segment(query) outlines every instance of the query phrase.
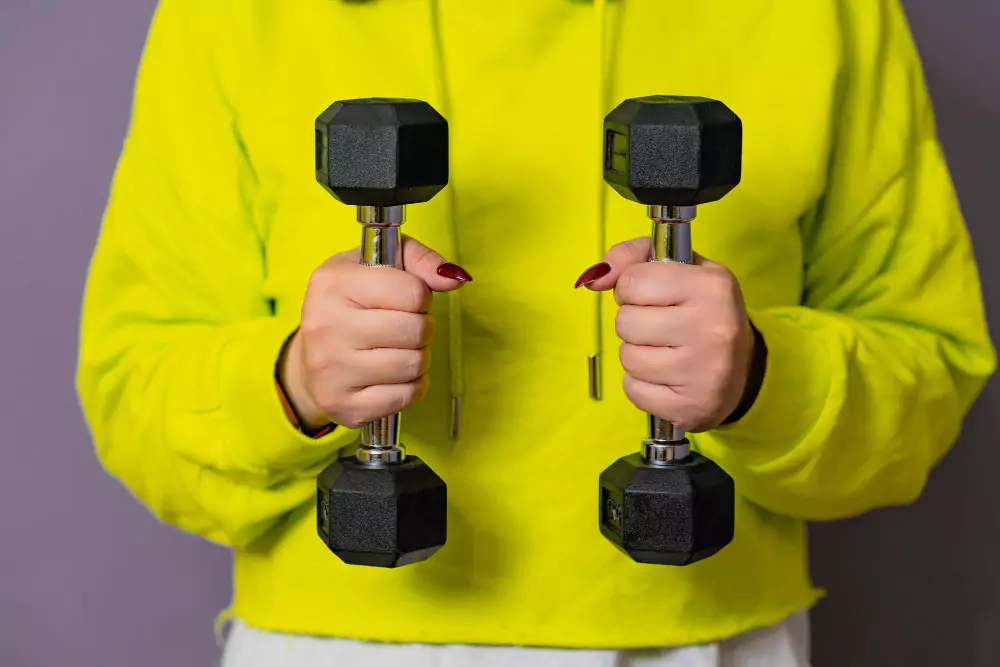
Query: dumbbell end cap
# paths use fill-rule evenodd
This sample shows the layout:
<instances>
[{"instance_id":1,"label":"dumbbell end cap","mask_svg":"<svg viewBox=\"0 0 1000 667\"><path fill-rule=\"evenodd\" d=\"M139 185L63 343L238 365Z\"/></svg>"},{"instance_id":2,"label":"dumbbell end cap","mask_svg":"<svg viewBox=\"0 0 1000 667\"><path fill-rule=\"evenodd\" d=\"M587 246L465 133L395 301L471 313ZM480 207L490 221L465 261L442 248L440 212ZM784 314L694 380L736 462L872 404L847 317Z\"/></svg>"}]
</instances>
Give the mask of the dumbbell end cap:
<instances>
[{"instance_id":1,"label":"dumbbell end cap","mask_svg":"<svg viewBox=\"0 0 1000 667\"><path fill-rule=\"evenodd\" d=\"M599 523L602 534L633 560L643 563L683 566L703 560L717 553L733 540L735 525L735 491L732 478L713 462L694 451L686 460L670 465L648 465L638 453L621 458L604 471L600 476Z\"/></svg>"},{"instance_id":2,"label":"dumbbell end cap","mask_svg":"<svg viewBox=\"0 0 1000 667\"><path fill-rule=\"evenodd\" d=\"M445 483L419 457L409 456L401 463L377 467L364 465L352 455L336 460L319 475L317 493L317 528L319 536L332 552L347 564L394 568L425 560L438 551L446 542L447 506L447 491Z\"/></svg>"},{"instance_id":3,"label":"dumbbell end cap","mask_svg":"<svg viewBox=\"0 0 1000 667\"><path fill-rule=\"evenodd\" d=\"M317 182L338 200L349 205L382 207L397 206L428 201L447 185L449 176L448 123L427 101L391 98L370 98L337 101L320 114L315 123L315 165Z\"/></svg>"},{"instance_id":4,"label":"dumbbell end cap","mask_svg":"<svg viewBox=\"0 0 1000 667\"><path fill-rule=\"evenodd\" d=\"M625 100L606 116L604 127L604 179L624 198L647 205L678 206L694 206L720 199L739 184L742 174L742 124L738 116L722 102L702 97L656 95Z\"/></svg>"}]
</instances>

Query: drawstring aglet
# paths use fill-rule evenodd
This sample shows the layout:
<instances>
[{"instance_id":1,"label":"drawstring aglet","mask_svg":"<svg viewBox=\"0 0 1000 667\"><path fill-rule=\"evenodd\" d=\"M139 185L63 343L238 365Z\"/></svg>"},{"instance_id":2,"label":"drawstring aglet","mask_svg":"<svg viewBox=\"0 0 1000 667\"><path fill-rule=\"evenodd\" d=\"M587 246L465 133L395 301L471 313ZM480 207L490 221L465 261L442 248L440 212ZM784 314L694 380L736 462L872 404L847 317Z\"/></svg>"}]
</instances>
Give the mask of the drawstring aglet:
<instances>
[{"instance_id":1,"label":"drawstring aglet","mask_svg":"<svg viewBox=\"0 0 1000 667\"><path fill-rule=\"evenodd\" d=\"M459 431L460 409L460 396L453 394L451 404L451 437L453 440L458 438Z\"/></svg>"},{"instance_id":2,"label":"drawstring aglet","mask_svg":"<svg viewBox=\"0 0 1000 667\"><path fill-rule=\"evenodd\" d=\"M601 392L600 371L599 354L589 354L588 360L589 394L591 399L596 400L601 400Z\"/></svg>"}]
</instances>

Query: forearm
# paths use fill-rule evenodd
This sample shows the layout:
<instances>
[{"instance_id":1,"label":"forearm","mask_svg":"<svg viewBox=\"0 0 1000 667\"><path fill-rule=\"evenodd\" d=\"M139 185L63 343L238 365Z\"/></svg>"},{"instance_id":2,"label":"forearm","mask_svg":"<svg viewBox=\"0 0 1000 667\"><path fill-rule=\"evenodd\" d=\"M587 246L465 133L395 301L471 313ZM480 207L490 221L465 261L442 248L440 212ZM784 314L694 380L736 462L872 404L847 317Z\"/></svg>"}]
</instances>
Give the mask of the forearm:
<instances>
[{"instance_id":1,"label":"forearm","mask_svg":"<svg viewBox=\"0 0 1000 667\"><path fill-rule=\"evenodd\" d=\"M97 330L85 327L77 383L84 410L102 463L162 520L228 545L248 544L282 516L310 498L315 491L314 475L353 433L348 430L315 440L297 431L285 416L274 383L274 367L289 327L270 318L257 318L221 326L181 325L135 328L121 340L134 339L138 344L118 347L93 344Z\"/></svg>"},{"instance_id":2,"label":"forearm","mask_svg":"<svg viewBox=\"0 0 1000 667\"><path fill-rule=\"evenodd\" d=\"M759 310L751 314L769 348L767 367L758 400L740 421L696 437L698 445L732 474L740 494L773 511L809 519L833 519L858 514L874 507L909 503L920 494L932 465L946 452L957 436L962 418L994 368L990 339L975 332L964 342L904 323L854 318L844 314L801 307Z\"/></svg>"}]
</instances>

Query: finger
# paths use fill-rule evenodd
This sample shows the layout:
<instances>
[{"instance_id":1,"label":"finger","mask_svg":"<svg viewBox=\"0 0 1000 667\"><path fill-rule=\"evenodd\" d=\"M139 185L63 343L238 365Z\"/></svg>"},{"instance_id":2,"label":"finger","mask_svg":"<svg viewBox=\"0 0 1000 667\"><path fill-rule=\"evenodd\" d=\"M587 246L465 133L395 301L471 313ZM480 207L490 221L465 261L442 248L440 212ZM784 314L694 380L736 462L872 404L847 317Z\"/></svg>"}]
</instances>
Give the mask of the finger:
<instances>
[{"instance_id":1,"label":"finger","mask_svg":"<svg viewBox=\"0 0 1000 667\"><path fill-rule=\"evenodd\" d=\"M407 272L387 267L364 266L347 262L343 256L334 256L327 260L311 277L308 292L313 292L342 295L353 305L365 309L389 310L413 313L425 313L429 310L433 294L422 279Z\"/></svg>"},{"instance_id":2,"label":"finger","mask_svg":"<svg viewBox=\"0 0 1000 667\"><path fill-rule=\"evenodd\" d=\"M423 348L419 350L381 348L369 350L361 350L352 355L347 363L349 370L364 382L353 388L358 389L384 384L403 384L412 382L426 373L430 367L430 348Z\"/></svg>"},{"instance_id":3,"label":"finger","mask_svg":"<svg viewBox=\"0 0 1000 667\"><path fill-rule=\"evenodd\" d=\"M426 347L432 341L436 328L436 320L430 315L398 311L365 309L354 313L351 318L351 328L347 336L347 342L355 348L360 350L382 348L390 348L414 350Z\"/></svg>"},{"instance_id":4,"label":"finger","mask_svg":"<svg viewBox=\"0 0 1000 667\"><path fill-rule=\"evenodd\" d=\"M654 415L683 427L683 416L689 409L689 400L672 387L643 381L626 373L623 379L623 388L626 395L635 406L649 414Z\"/></svg>"},{"instance_id":5,"label":"finger","mask_svg":"<svg viewBox=\"0 0 1000 667\"><path fill-rule=\"evenodd\" d=\"M710 269L681 263L667 262L632 264L622 274L618 280L614 292L616 302L620 305L629 304L639 306L658 306L663 307L684 305L695 295L700 273Z\"/></svg>"},{"instance_id":6,"label":"finger","mask_svg":"<svg viewBox=\"0 0 1000 667\"><path fill-rule=\"evenodd\" d=\"M714 269L728 270L725 266L706 257L696 252L692 252L693 264L704 267Z\"/></svg>"},{"instance_id":7,"label":"finger","mask_svg":"<svg viewBox=\"0 0 1000 667\"><path fill-rule=\"evenodd\" d=\"M356 393L352 402L356 405L360 406L357 410L371 416L365 418L366 421L377 419L401 412L411 405L423 399L429 390L430 382L429 374L425 374L412 382L401 384L387 384L371 386L360 390Z\"/></svg>"},{"instance_id":8,"label":"finger","mask_svg":"<svg viewBox=\"0 0 1000 667\"><path fill-rule=\"evenodd\" d=\"M648 237L642 237L616 244L609 249L601 262L587 269L577 280L576 287L586 286L590 290L603 291L614 287L620 275L628 266L648 261L649 255L650 241Z\"/></svg>"},{"instance_id":9,"label":"finger","mask_svg":"<svg viewBox=\"0 0 1000 667\"><path fill-rule=\"evenodd\" d=\"M697 379L697 374L692 372L687 362L690 357L690 349L679 348L642 346L623 343L619 348L619 356L623 369L634 378L644 382L676 388L689 385Z\"/></svg>"},{"instance_id":10,"label":"finger","mask_svg":"<svg viewBox=\"0 0 1000 667\"><path fill-rule=\"evenodd\" d=\"M637 345L673 347L689 343L690 334L685 334L686 326L689 322L688 314L682 309L674 307L640 306L626 304L619 307L615 320L616 333L622 341Z\"/></svg>"},{"instance_id":11,"label":"finger","mask_svg":"<svg viewBox=\"0 0 1000 667\"><path fill-rule=\"evenodd\" d=\"M330 259L337 262L342 262L355 265L360 264L361 258L361 250L359 245L350 250L334 255Z\"/></svg>"},{"instance_id":12,"label":"finger","mask_svg":"<svg viewBox=\"0 0 1000 667\"><path fill-rule=\"evenodd\" d=\"M457 289L465 283L472 280L471 276L463 269L457 265L446 261L440 254L411 237L403 236L403 262L406 271L420 278L432 290L436 292L445 292Z\"/></svg>"}]
</instances>

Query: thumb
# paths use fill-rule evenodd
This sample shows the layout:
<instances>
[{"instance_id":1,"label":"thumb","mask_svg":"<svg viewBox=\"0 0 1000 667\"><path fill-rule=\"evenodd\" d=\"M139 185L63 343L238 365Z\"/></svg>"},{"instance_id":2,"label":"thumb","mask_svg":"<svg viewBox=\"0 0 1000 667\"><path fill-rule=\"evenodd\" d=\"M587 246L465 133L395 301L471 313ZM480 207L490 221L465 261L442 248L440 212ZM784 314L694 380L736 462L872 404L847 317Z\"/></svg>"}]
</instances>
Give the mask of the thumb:
<instances>
[{"instance_id":1,"label":"thumb","mask_svg":"<svg viewBox=\"0 0 1000 667\"><path fill-rule=\"evenodd\" d=\"M692 252L692 257L694 265L703 266L703 267L728 271L728 270L725 266L706 257L696 252Z\"/></svg>"},{"instance_id":2,"label":"thumb","mask_svg":"<svg viewBox=\"0 0 1000 667\"><path fill-rule=\"evenodd\" d=\"M587 269L578 279L575 286L579 287L584 286L593 291L603 291L614 288L621 274L629 265L648 262L650 247L650 237L641 237L616 244L609 249L601 262Z\"/></svg>"},{"instance_id":3,"label":"thumb","mask_svg":"<svg viewBox=\"0 0 1000 667\"><path fill-rule=\"evenodd\" d=\"M473 279L461 266L446 261L440 254L411 237L404 235L402 248L403 264L405 270L423 280L430 289L435 292L446 292L456 290L463 284Z\"/></svg>"}]
</instances>

